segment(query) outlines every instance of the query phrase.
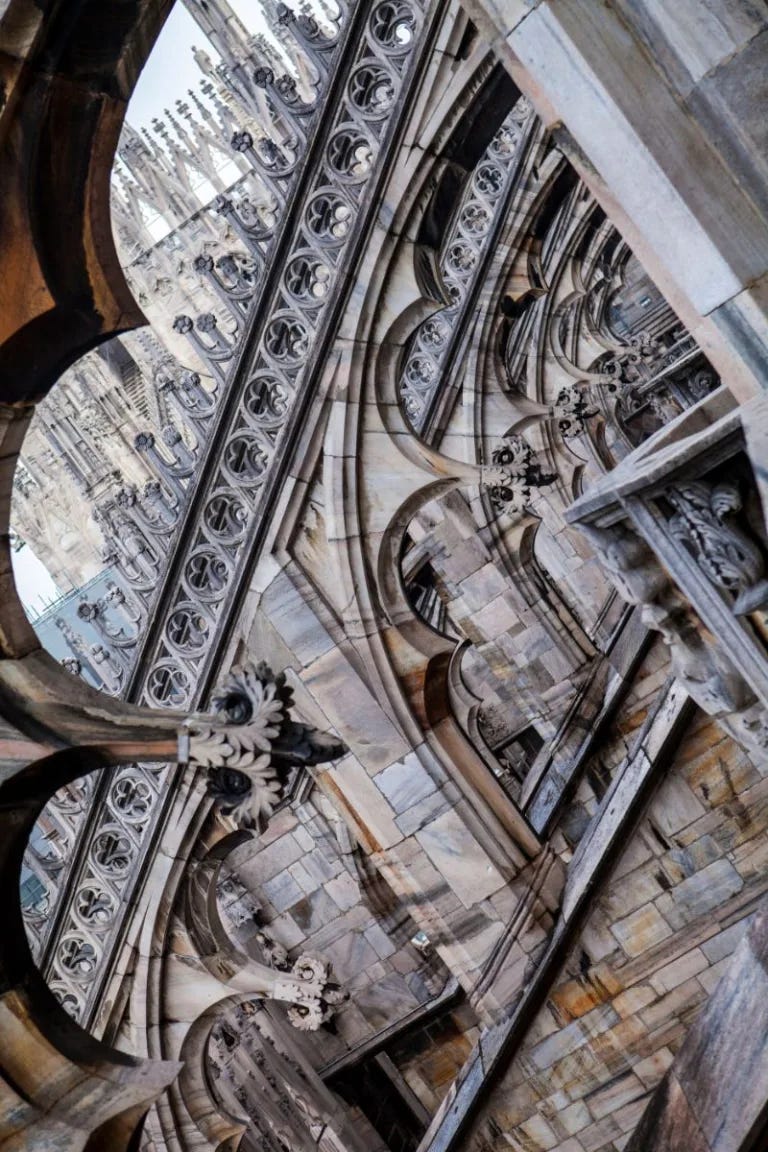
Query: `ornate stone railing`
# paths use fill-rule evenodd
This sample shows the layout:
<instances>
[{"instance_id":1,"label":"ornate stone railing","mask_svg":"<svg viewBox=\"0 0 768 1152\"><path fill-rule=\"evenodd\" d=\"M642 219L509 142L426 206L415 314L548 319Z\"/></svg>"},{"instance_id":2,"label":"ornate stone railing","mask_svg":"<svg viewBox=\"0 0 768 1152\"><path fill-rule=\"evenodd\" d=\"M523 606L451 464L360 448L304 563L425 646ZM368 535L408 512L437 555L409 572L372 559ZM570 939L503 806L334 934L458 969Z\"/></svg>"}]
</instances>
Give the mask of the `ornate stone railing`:
<instances>
[{"instance_id":1,"label":"ornate stone railing","mask_svg":"<svg viewBox=\"0 0 768 1152\"><path fill-rule=\"evenodd\" d=\"M275 267L283 268L295 239L293 221L295 203L304 201L309 174L317 166L319 129L327 103L334 103L337 78L357 51L360 31L357 20L342 3L338 23L330 32L305 14L297 16L282 3L276 10L282 38L293 42L296 75L312 74L311 83L285 74L278 77L253 54L232 66L207 64L238 104L242 118L219 116L232 128L231 147L251 164L251 172L213 200L207 211L233 231L243 246L215 258L206 247L190 262L208 302L200 315L177 314L172 326L177 334L191 342L197 362L205 363L212 381L204 383L197 371L183 368L168 354L154 366L156 385L166 396L177 422L156 433L141 433L134 444L153 479L142 488L118 482L110 496L99 504L95 514L107 544L105 559L119 570L144 622L152 614L167 556L171 554L214 436L230 414L227 398L241 377L244 344L274 295ZM266 381L255 382L246 409L256 420L256 437L241 437L230 452L238 475L265 470L286 410L287 396L280 387L266 388ZM308 262L294 257L283 278L286 286L301 302L320 303L317 284L301 278L314 276ZM133 164L138 176L155 188L147 143L135 132L121 148L121 158ZM136 635L133 642L125 644L118 668L107 667L107 684L119 679L122 692L126 669L137 661ZM322 214L328 206L315 197L307 213L308 227L336 229L338 222ZM279 323L266 338L270 347L298 336L298 329ZM359 68L353 79L359 101L368 99ZM186 641L186 619L170 628L172 637L180 628ZM117 201L118 219L127 212L124 196ZM106 621L109 614L96 605L96 617ZM325 277L318 264L315 270L320 281ZM129 278L140 272L131 264ZM310 235L301 252L314 241Z\"/></svg>"},{"instance_id":2,"label":"ornate stone railing","mask_svg":"<svg viewBox=\"0 0 768 1152\"><path fill-rule=\"evenodd\" d=\"M122 650L123 674L112 690L159 707L190 708L205 696L218 662L218 643L225 634L234 600L279 479L279 465L319 367L323 340L356 253L355 237L364 234L397 125L396 106L404 99L427 47L421 34L425 14L419 0L382 0L358 7L350 19L347 41L341 46L326 98L332 113L318 122L281 236L277 239L258 302L243 325L243 339L229 354L225 385L207 437L206 458L186 480L186 502L176 494L165 504L176 511L175 529L126 516L115 526L124 542L127 523L133 532L132 563L126 582L146 624L136 631L136 646ZM77 830L78 850L58 888L58 904L49 910L52 926L39 960L53 989L72 1014L87 1024L100 996L121 931L115 903L134 900L141 882L142 863L164 818L177 768L135 765L101 776L85 824ZM208 339L214 344L216 324L209 324Z\"/></svg>"},{"instance_id":3,"label":"ornate stone railing","mask_svg":"<svg viewBox=\"0 0 768 1152\"><path fill-rule=\"evenodd\" d=\"M312 159L296 197L293 211L251 321L246 347L240 348L216 422L204 470L200 469L192 503L186 510L178 534L192 543L174 551L172 565L153 605L153 617L163 616L163 628L154 626L141 652L141 665L152 664L140 692L150 704L175 707L189 702L201 681L211 673L210 644L237 584L238 567L251 544L274 483L274 467L294 425L345 270L354 255L353 237L360 231L362 213L370 203L385 145L396 121L392 114L416 55L422 16L416 4L386 0L355 13L356 32L340 61L329 105L334 107L312 142Z\"/></svg>"},{"instance_id":4,"label":"ornate stone railing","mask_svg":"<svg viewBox=\"0 0 768 1152\"><path fill-rule=\"evenodd\" d=\"M525 144L530 143L530 131L535 119L528 101L521 97L496 133L469 180L441 253L440 274L451 303L421 324L413 338L400 380L400 393L406 414L412 426L420 433L425 429L436 397L449 366L456 343L466 328L461 317L472 306L477 288L483 281L494 240L508 209Z\"/></svg>"}]
</instances>

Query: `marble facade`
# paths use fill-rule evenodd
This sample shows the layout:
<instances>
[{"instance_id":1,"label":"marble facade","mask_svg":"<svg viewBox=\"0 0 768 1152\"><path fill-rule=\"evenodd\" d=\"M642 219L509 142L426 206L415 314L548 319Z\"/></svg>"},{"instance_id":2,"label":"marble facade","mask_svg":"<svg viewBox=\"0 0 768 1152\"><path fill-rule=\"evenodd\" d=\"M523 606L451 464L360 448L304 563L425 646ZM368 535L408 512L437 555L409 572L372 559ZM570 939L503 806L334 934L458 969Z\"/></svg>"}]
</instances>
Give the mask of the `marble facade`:
<instances>
[{"instance_id":1,"label":"marble facade","mask_svg":"<svg viewBox=\"0 0 768 1152\"><path fill-rule=\"evenodd\" d=\"M72 675L82 643L65 670L41 649L16 600L6 541L0 621L0 776L9 933L0 950L0 1147L79 1149L443 1152L756 1152L766 1140L765 931L768 735L765 327L764 71L768 16L755 0L711 0L670 10L649 0L467 0L467 4L383 0L327 12L269 7L294 68L276 78L222 0L209 0L198 14L226 58L217 76L222 119L242 172L216 209L222 257L173 321L157 390L173 400L174 435L140 440L141 466L99 521L114 541L120 595L82 608L101 636L102 693ZM12 0L0 17L0 63L8 98L0 113L7 277L0 281L3 512L8 533L13 472L35 404L88 347L142 322L105 229L108 176L130 88L169 5L129 0L120 29L89 9L64 31L65 0L38 11ZM252 742L223 741L227 788L269 793L252 821L206 786L209 711L215 700ZM238 666L263 660L282 673L280 718L264 673L246 708L221 686ZM67 209L76 226L60 246L36 225L40 202ZM22 855L44 892L34 908L18 903L18 873ZM215 388L182 380L180 357L192 349ZM312 732L329 734L334 756L312 755ZM304 761L277 755L288 730ZM130 194L117 224L138 228ZM59 420L77 430L67 387ZM66 199L77 155L80 198ZM50 167L37 163L58 125Z\"/></svg>"}]
</instances>

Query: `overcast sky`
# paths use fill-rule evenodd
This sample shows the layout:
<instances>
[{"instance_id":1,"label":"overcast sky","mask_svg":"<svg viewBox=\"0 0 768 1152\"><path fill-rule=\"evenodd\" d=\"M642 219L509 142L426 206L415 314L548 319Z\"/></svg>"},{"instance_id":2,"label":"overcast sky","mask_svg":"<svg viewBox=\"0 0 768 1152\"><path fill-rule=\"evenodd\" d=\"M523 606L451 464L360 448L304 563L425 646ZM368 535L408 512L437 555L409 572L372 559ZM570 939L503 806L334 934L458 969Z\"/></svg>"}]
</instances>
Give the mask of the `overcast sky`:
<instances>
[{"instance_id":1,"label":"overcast sky","mask_svg":"<svg viewBox=\"0 0 768 1152\"><path fill-rule=\"evenodd\" d=\"M34 617L42 613L46 607L58 599L61 594L43 564L28 546L24 545L19 551L12 550L11 556L15 579L20 598L28 613Z\"/></svg>"}]
</instances>

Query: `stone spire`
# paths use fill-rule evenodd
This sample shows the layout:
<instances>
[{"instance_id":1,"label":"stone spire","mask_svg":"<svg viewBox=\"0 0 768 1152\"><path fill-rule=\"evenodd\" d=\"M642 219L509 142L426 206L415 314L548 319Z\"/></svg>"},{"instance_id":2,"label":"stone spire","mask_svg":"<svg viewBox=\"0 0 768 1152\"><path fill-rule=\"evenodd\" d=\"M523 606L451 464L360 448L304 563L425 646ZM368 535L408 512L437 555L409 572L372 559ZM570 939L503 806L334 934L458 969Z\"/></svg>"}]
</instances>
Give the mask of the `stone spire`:
<instances>
[{"instance_id":1,"label":"stone spire","mask_svg":"<svg viewBox=\"0 0 768 1152\"><path fill-rule=\"evenodd\" d=\"M227 0L184 0L185 6L204 34L215 48L222 60L228 64L233 64L238 55L247 55L248 49L249 33L231 7Z\"/></svg>"}]
</instances>

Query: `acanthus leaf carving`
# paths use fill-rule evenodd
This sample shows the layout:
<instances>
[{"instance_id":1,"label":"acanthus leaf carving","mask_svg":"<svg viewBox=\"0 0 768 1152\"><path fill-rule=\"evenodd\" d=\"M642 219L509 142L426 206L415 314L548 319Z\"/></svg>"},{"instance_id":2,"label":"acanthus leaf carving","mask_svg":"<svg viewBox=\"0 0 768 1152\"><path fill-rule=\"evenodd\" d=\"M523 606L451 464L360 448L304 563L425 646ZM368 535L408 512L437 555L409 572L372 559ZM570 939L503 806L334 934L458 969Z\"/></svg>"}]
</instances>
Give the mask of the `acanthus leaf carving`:
<instances>
[{"instance_id":1,"label":"acanthus leaf carving","mask_svg":"<svg viewBox=\"0 0 768 1152\"><path fill-rule=\"evenodd\" d=\"M290 711L294 698L283 673L276 675L264 662L234 668L213 703L214 713L211 717L192 716L184 732L189 744L188 763L209 770L208 790L224 811L245 827L263 828L279 801L292 767L313 765L337 759L345 754L347 748L335 737L293 720Z\"/></svg>"},{"instance_id":2,"label":"acanthus leaf carving","mask_svg":"<svg viewBox=\"0 0 768 1152\"><path fill-rule=\"evenodd\" d=\"M483 469L482 481L497 512L505 512L509 514L519 514L526 511L534 488L546 487L556 481L557 473L546 473L536 459L533 448L521 435L506 436L500 446L492 452L493 467Z\"/></svg>"},{"instance_id":3,"label":"acanthus leaf carving","mask_svg":"<svg viewBox=\"0 0 768 1152\"><path fill-rule=\"evenodd\" d=\"M721 482L713 485L703 480L676 485L667 490L666 497L677 512L669 521L673 534L692 548L699 567L713 584L735 595L734 612L738 615L746 614L765 606L768 601L768 581L765 577L765 563L760 549L734 520L743 507L738 485L730 482Z\"/></svg>"}]
</instances>

